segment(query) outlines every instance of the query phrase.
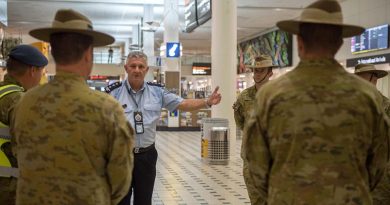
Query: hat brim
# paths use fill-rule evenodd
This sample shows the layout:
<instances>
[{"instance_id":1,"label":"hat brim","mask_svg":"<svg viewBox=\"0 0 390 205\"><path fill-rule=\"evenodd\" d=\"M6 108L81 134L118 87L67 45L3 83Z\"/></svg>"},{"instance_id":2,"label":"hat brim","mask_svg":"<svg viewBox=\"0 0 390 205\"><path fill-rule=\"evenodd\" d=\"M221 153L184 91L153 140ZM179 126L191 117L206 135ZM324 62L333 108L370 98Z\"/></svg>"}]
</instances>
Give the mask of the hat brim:
<instances>
[{"instance_id":1,"label":"hat brim","mask_svg":"<svg viewBox=\"0 0 390 205\"><path fill-rule=\"evenodd\" d=\"M273 68L280 67L275 65L269 66L254 66L248 65L245 67L253 69L258 68Z\"/></svg>"},{"instance_id":2,"label":"hat brim","mask_svg":"<svg viewBox=\"0 0 390 205\"><path fill-rule=\"evenodd\" d=\"M367 71L355 72L355 74L364 73L374 73L376 74L378 78L382 78L388 75L388 72L383 70L369 70Z\"/></svg>"},{"instance_id":3,"label":"hat brim","mask_svg":"<svg viewBox=\"0 0 390 205\"><path fill-rule=\"evenodd\" d=\"M82 34L93 37L93 43L91 44L95 47L104 46L114 43L115 39L111 36L107 34L101 32L89 30L74 29L56 28L38 28L40 29L35 29L30 31L29 34L34 37L38 39L46 42L50 42L50 36L55 33L75 33Z\"/></svg>"},{"instance_id":4,"label":"hat brim","mask_svg":"<svg viewBox=\"0 0 390 205\"><path fill-rule=\"evenodd\" d=\"M321 24L325 24L329 25L340 26L342 29L342 38L346 38L354 36L359 35L364 32L365 29L362 27L353 25L345 24L340 24L327 22L323 22L312 20L308 21L296 20L284 20L286 21L281 21L276 24L280 29L288 32L294 34L299 34L299 28L301 23Z\"/></svg>"}]
</instances>

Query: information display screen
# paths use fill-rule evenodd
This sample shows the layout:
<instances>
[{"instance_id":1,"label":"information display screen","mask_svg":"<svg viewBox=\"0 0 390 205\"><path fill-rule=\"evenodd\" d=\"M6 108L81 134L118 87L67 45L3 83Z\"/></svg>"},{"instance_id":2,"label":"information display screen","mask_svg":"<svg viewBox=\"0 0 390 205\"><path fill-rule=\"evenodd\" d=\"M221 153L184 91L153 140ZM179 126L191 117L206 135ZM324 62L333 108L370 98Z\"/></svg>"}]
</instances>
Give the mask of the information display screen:
<instances>
[{"instance_id":1,"label":"information display screen","mask_svg":"<svg viewBox=\"0 0 390 205\"><path fill-rule=\"evenodd\" d=\"M185 14L184 12L185 18L185 32L190 32L194 30L198 25L197 23L196 8L196 0L186 0L185 3Z\"/></svg>"},{"instance_id":2,"label":"information display screen","mask_svg":"<svg viewBox=\"0 0 390 205\"><path fill-rule=\"evenodd\" d=\"M8 26L7 9L7 0L0 0L0 27L2 23L4 26Z\"/></svg>"},{"instance_id":3,"label":"information display screen","mask_svg":"<svg viewBox=\"0 0 390 205\"><path fill-rule=\"evenodd\" d=\"M210 19L211 19L211 0L197 0L197 20L199 25L201 25L206 22Z\"/></svg>"},{"instance_id":4,"label":"information display screen","mask_svg":"<svg viewBox=\"0 0 390 205\"><path fill-rule=\"evenodd\" d=\"M351 40L351 52L354 54L362 53L367 52L384 49L387 49L389 45L389 25L387 24L367 29L361 35L352 37Z\"/></svg>"},{"instance_id":5,"label":"information display screen","mask_svg":"<svg viewBox=\"0 0 390 205\"><path fill-rule=\"evenodd\" d=\"M195 75L211 75L211 63L193 63L192 70L192 74Z\"/></svg>"}]
</instances>

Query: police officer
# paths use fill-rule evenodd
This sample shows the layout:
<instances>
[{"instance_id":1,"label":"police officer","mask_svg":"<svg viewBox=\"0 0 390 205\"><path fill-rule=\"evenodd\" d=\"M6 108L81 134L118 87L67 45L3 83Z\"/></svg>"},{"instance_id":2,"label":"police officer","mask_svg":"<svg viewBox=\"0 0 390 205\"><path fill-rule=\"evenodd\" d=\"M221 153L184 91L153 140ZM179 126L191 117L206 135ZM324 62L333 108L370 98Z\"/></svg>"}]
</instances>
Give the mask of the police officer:
<instances>
[{"instance_id":1,"label":"police officer","mask_svg":"<svg viewBox=\"0 0 390 205\"><path fill-rule=\"evenodd\" d=\"M40 40L50 42L52 55L56 63L56 75L53 80L26 93L16 106L14 122L10 127L15 140L20 175L17 187L17 205L66 204L101 205L116 204L127 194L131 179L131 172L133 165L133 156L131 152L133 145L133 130L123 114L123 110L116 100L104 93L90 89L85 81L91 71L93 64L93 47L107 45L114 42L113 37L100 32L94 31L91 21L83 15L73 10L58 10L53 21L52 27L35 29L30 31L30 35Z\"/></svg>"},{"instance_id":2,"label":"police officer","mask_svg":"<svg viewBox=\"0 0 390 205\"><path fill-rule=\"evenodd\" d=\"M253 72L253 79L256 84L248 88L241 92L233 106L234 112L234 116L236 124L239 129L243 130L244 125L250 114L253 107L254 102L256 93L260 88L260 87L266 83L273 74L272 70L275 66L273 65L271 57L263 55L255 58L255 65L246 66L252 68Z\"/></svg>"},{"instance_id":3,"label":"police officer","mask_svg":"<svg viewBox=\"0 0 390 205\"><path fill-rule=\"evenodd\" d=\"M147 56L142 52L134 51L129 53L124 67L129 77L123 81L107 86L106 91L116 98L121 103L128 121L131 123L135 130L136 135L135 139L134 162L133 179L129 193L121 202L120 205L126 205L130 204L130 199L133 191L134 193L134 204L139 205L146 205L151 204L154 184L156 173L157 152L155 146L156 126L161 114L161 109L165 108L171 111L178 109L184 111L188 111L203 108L208 108L219 103L222 97L218 92L218 86L208 99L182 99L181 97L167 91L159 84L144 82L144 78L149 68L147 64Z\"/></svg>"},{"instance_id":4,"label":"police officer","mask_svg":"<svg viewBox=\"0 0 390 205\"><path fill-rule=\"evenodd\" d=\"M369 82L375 86L376 86L377 82L377 80L384 77L388 75L388 71L380 70L376 69L375 65L371 64L359 64L355 66L355 69L354 73L358 76L364 79ZM385 205L390 204L390 171L388 168L386 174L384 177L380 182L373 192L372 194L373 194L374 205ZM390 100L386 97L380 93L382 98L382 105L385 111L390 118Z\"/></svg>"},{"instance_id":5,"label":"police officer","mask_svg":"<svg viewBox=\"0 0 390 205\"><path fill-rule=\"evenodd\" d=\"M251 204L283 204L287 205L298 204L317 204L326 205L349 204L372 204L371 193L384 174L388 160L389 150L388 122L384 111L381 106L381 96L375 88L365 81L347 72L334 58L345 38L358 35L364 31L362 27L344 24L340 4L335 0L318 0L304 9L299 19L278 22L277 26L281 29L297 35L298 45L298 54L301 60L294 70L264 85L257 93L254 112L244 129L243 146L243 157L248 163L249 174L246 178L256 189L256 193L250 193Z\"/></svg>"},{"instance_id":6,"label":"police officer","mask_svg":"<svg viewBox=\"0 0 390 205\"><path fill-rule=\"evenodd\" d=\"M3 82L0 82L0 148L1 146L0 155L0 204L4 204L11 205L15 204L16 198L16 179L18 175L17 164L16 158L12 153L11 143L10 141L11 137L9 133L10 118L14 113L14 106L21 97L23 92L39 84L42 74L43 69L48 63L48 61L44 55L37 49L29 45L18 45L11 50L8 56L6 67L7 71Z\"/></svg>"}]
</instances>

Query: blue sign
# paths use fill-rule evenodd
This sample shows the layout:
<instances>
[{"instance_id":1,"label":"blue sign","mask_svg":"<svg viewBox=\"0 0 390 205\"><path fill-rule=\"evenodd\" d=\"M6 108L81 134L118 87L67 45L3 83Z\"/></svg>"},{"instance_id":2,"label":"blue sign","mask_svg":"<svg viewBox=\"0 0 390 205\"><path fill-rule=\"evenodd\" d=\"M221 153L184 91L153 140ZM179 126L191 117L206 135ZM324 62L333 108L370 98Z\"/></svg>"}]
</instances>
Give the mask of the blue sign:
<instances>
[{"instance_id":1,"label":"blue sign","mask_svg":"<svg viewBox=\"0 0 390 205\"><path fill-rule=\"evenodd\" d=\"M178 116L178 112L179 111L175 110L171 112L170 113L169 111L170 117L177 117Z\"/></svg>"},{"instance_id":2,"label":"blue sign","mask_svg":"<svg viewBox=\"0 0 390 205\"><path fill-rule=\"evenodd\" d=\"M166 57L175 58L180 57L180 43L178 43L168 42L166 45Z\"/></svg>"}]
</instances>

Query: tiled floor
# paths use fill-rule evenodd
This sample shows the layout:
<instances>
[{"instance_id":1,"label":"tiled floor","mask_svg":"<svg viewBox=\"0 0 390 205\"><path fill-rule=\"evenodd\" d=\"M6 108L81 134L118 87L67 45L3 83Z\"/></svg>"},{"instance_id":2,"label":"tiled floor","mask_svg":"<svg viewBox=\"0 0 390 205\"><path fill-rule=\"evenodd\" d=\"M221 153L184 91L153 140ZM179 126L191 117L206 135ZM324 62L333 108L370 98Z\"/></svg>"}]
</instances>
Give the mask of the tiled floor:
<instances>
[{"instance_id":1,"label":"tiled floor","mask_svg":"<svg viewBox=\"0 0 390 205\"><path fill-rule=\"evenodd\" d=\"M242 161L238 154L230 160L229 165L209 165L201 160L200 153L200 132L158 132L156 144L159 155L157 163L157 174L153 199L153 205L215 205L230 204L235 205L250 204L242 174ZM237 153L239 153L241 142L239 139L236 144Z\"/></svg>"}]
</instances>

